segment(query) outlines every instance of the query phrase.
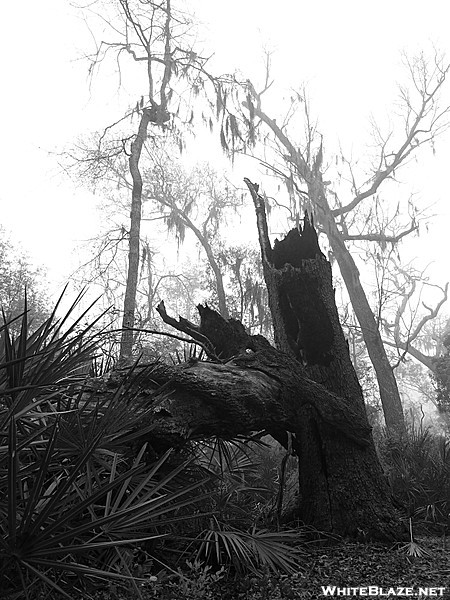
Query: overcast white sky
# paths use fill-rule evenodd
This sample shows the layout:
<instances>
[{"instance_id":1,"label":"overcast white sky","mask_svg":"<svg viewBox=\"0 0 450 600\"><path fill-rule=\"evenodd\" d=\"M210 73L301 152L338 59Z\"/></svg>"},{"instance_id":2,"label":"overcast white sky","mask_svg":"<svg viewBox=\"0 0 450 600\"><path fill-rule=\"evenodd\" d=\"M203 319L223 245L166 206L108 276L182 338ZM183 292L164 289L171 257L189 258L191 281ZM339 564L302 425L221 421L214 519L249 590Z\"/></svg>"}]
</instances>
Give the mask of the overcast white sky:
<instances>
[{"instance_id":1,"label":"overcast white sky","mask_svg":"<svg viewBox=\"0 0 450 600\"><path fill-rule=\"evenodd\" d=\"M76 9L66 0L23 0L2 5L2 34L0 38L0 55L3 90L0 99L0 170L0 223L13 232L37 262L48 266L51 280L63 281L76 264L76 248L79 241L95 234L98 224L95 206L97 199L61 176L54 156L48 152L61 150L78 136L103 126L117 118L121 107L115 95L116 80L103 84L100 76L92 90L88 90L87 65L78 57L93 48L91 34ZM254 79L262 66L261 49L264 45L275 51L273 60L274 76L279 86L294 87L306 80L325 140L332 146L338 139L346 147L359 149L369 134L368 118L372 113L380 119L391 112L396 93L395 84L401 75L400 52L429 48L431 43L445 51L450 59L449 4L442 0L423 2L400 0L369 2L362 0L323 0L319 2L240 0L217 2L210 0L191 0L209 28L202 35L205 47L216 52L217 68L227 72L237 68ZM448 176L450 160L450 138L448 134L438 146L436 158L426 153L418 166L416 190L425 204L435 204L441 216L432 227L430 237L417 251L430 261L440 250L445 256L432 273L443 281L450 279L447 264L448 248Z\"/></svg>"}]
</instances>

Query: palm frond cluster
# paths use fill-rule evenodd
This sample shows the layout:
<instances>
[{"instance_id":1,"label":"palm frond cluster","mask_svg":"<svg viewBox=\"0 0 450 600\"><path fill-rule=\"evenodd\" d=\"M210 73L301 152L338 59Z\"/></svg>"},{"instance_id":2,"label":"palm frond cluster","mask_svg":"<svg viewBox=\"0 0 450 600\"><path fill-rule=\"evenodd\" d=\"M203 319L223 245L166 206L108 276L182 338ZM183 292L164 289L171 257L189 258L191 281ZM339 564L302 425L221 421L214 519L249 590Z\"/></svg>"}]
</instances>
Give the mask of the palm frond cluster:
<instances>
[{"instance_id":1,"label":"palm frond cluster","mask_svg":"<svg viewBox=\"0 0 450 600\"><path fill-rule=\"evenodd\" d=\"M12 334L11 323L5 318L1 329L0 372L0 572L1 590L8 597L34 599L39 589L68 598L89 593L100 581L115 579L128 582L139 593L140 586L155 578L149 570L136 569L136 553L144 552L150 565L164 564L159 551L169 537L177 539L177 552L186 560L186 556L254 571L262 567L292 572L297 563L296 551L291 548L298 536L283 532L276 534L261 530L242 530L221 521L219 506L227 486L228 499L244 494L243 476L251 469L242 451L231 452L227 443L220 444L221 455L210 451L208 460L193 446L189 460L168 461L171 451L150 460L142 436L151 435L151 399L142 404L130 386L136 380L133 367L117 386L102 386L102 378L88 376L97 347L93 324L83 325L87 313L77 316L79 296L62 318L56 317L62 298L47 320L32 331L28 321L26 302L24 312L14 323L17 335ZM190 539L184 545L179 541L188 532ZM193 532L187 521L196 523L197 530Z\"/></svg>"}]
</instances>

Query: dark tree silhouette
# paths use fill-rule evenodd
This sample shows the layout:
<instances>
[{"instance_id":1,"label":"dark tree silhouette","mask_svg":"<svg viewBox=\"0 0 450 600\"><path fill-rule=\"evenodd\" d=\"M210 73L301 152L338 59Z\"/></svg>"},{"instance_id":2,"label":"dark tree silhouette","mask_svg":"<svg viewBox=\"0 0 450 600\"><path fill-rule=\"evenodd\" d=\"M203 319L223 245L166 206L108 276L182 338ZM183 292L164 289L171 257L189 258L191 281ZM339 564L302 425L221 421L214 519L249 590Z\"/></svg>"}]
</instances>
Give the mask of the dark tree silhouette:
<instances>
[{"instance_id":1,"label":"dark tree silhouette","mask_svg":"<svg viewBox=\"0 0 450 600\"><path fill-rule=\"evenodd\" d=\"M201 345L206 352L207 360L171 366L158 362L147 371L142 367L137 369L137 392L142 395L163 386L154 406L153 429L145 438L158 453L173 445L180 447L190 440L212 436L228 438L257 431L266 431L299 459L299 489L297 501L288 516L324 530L344 535L362 535L376 539L392 539L402 536L401 526L390 499L390 492L377 456L366 414L362 392L350 359L348 347L339 322L333 291L330 265L321 252L314 227L306 216L302 230L292 231L272 249L268 236L264 203L254 184L246 180L255 205L263 265L274 329L276 349L261 335L248 335L240 321L225 318L207 306L198 306L200 323L196 324L183 318L175 319L167 314L163 301L157 308L162 320Z\"/></svg>"}]
</instances>

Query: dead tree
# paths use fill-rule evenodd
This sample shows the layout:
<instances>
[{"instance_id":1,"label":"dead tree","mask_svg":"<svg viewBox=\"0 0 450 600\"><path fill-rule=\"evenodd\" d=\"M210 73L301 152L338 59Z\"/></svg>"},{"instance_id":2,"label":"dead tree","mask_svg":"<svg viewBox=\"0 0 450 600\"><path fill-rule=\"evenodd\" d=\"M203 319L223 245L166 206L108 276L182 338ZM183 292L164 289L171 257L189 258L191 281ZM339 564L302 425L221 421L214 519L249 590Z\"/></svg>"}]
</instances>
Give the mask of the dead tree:
<instances>
[{"instance_id":1,"label":"dead tree","mask_svg":"<svg viewBox=\"0 0 450 600\"><path fill-rule=\"evenodd\" d=\"M157 307L163 321L202 345L208 359L171 367L157 362L146 376L144 371L138 381L139 393L145 395L162 385L154 405L153 426L149 440L155 451L161 451L170 446L181 446L189 440L216 435L225 438L261 430L271 435L299 458L299 494L293 517L319 529L345 535L363 534L374 539L392 539L402 536L400 522L391 502L389 489L376 453L365 410L362 392L352 365L335 304L330 265L321 252L313 225L306 217L303 230L293 230L272 248L268 238L264 203L255 185L246 180L255 204L263 264L274 328L276 349L264 337L248 335L240 321L224 318L206 306L198 306L200 325L181 318L175 319L168 315L163 302Z\"/></svg>"}]
</instances>

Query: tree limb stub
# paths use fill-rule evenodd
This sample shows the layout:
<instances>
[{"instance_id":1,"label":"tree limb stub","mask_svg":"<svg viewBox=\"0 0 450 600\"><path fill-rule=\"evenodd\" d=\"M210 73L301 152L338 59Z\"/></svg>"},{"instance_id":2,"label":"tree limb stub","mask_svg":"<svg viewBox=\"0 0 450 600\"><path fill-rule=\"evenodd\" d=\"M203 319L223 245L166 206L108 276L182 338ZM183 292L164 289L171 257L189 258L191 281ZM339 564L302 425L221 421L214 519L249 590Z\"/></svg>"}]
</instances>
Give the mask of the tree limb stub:
<instances>
[{"instance_id":1,"label":"tree limb stub","mask_svg":"<svg viewBox=\"0 0 450 600\"><path fill-rule=\"evenodd\" d=\"M235 319L226 319L215 311L209 308L207 304L196 306L200 316L200 325L196 325L180 316L178 321L168 315L162 300L156 309L165 323L190 336L203 348L210 359L217 361L227 360L247 350L256 351L262 347L270 346L269 342L259 335L252 336L247 334L241 322Z\"/></svg>"},{"instance_id":2,"label":"tree limb stub","mask_svg":"<svg viewBox=\"0 0 450 600\"><path fill-rule=\"evenodd\" d=\"M250 192L254 203L257 220L257 225L259 237L259 241L262 255L263 265L267 263L272 263L272 248L270 243L267 223L265 205L263 197L258 192L259 186L256 184L251 182L248 178L243 178Z\"/></svg>"},{"instance_id":3,"label":"tree limb stub","mask_svg":"<svg viewBox=\"0 0 450 600\"><path fill-rule=\"evenodd\" d=\"M164 301L162 301L157 305L156 310L160 315L163 321L175 329L188 335L198 343L205 351L210 358L216 358L214 351L214 349L207 338L200 332L200 328L186 319L180 316L178 321L167 314Z\"/></svg>"}]
</instances>

